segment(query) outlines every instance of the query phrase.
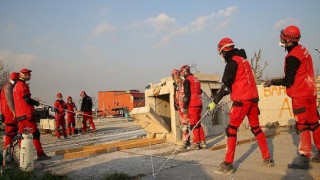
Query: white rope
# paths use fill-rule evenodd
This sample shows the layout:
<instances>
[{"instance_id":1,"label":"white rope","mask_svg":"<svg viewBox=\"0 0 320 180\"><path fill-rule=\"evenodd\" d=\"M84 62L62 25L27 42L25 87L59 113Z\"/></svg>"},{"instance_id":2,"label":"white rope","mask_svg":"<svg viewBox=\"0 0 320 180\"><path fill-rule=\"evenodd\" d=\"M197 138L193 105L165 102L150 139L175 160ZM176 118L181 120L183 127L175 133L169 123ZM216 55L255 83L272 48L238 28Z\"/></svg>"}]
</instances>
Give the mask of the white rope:
<instances>
[{"instance_id":1,"label":"white rope","mask_svg":"<svg viewBox=\"0 0 320 180\"><path fill-rule=\"evenodd\" d=\"M171 158L180 147L178 145L177 147L172 153L160 167L155 174L154 172L153 175L155 178L156 176L159 172L164 166ZM188 138L192 132L198 125L208 113L209 111L208 109L201 118L193 128L192 128L187 136ZM214 114L215 116L216 111L215 109L213 116Z\"/></svg>"}]
</instances>

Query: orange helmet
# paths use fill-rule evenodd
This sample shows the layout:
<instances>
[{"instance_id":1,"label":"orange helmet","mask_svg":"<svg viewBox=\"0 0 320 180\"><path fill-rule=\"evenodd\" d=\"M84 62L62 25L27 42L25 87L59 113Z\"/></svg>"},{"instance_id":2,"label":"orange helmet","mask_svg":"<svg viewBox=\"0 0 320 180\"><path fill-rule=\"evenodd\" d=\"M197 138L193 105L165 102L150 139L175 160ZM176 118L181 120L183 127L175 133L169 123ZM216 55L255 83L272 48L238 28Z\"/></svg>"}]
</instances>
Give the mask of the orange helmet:
<instances>
[{"instance_id":1,"label":"orange helmet","mask_svg":"<svg viewBox=\"0 0 320 180\"><path fill-rule=\"evenodd\" d=\"M173 77L179 77L180 75L180 71L177 69L173 69L171 75Z\"/></svg>"},{"instance_id":2,"label":"orange helmet","mask_svg":"<svg viewBox=\"0 0 320 180\"><path fill-rule=\"evenodd\" d=\"M232 39L226 37L226 38L221 39L219 43L218 44L218 52L221 53L223 51L229 51L234 49L234 41L233 43Z\"/></svg>"},{"instance_id":3,"label":"orange helmet","mask_svg":"<svg viewBox=\"0 0 320 180\"><path fill-rule=\"evenodd\" d=\"M62 93L58 92L57 94L57 98L62 98Z\"/></svg>"},{"instance_id":4,"label":"orange helmet","mask_svg":"<svg viewBox=\"0 0 320 180\"><path fill-rule=\"evenodd\" d=\"M30 80L31 76L31 73L32 71L28 69L24 68L25 69L21 69L19 75L19 79L25 81L26 81Z\"/></svg>"},{"instance_id":5,"label":"orange helmet","mask_svg":"<svg viewBox=\"0 0 320 180\"><path fill-rule=\"evenodd\" d=\"M292 25L287 27L286 28L281 30L280 37L281 41L290 42L298 42L300 40L301 34L299 28L296 26Z\"/></svg>"},{"instance_id":6,"label":"orange helmet","mask_svg":"<svg viewBox=\"0 0 320 180\"><path fill-rule=\"evenodd\" d=\"M9 76L9 79L15 81L19 79L19 73L15 72L11 72Z\"/></svg>"}]
</instances>

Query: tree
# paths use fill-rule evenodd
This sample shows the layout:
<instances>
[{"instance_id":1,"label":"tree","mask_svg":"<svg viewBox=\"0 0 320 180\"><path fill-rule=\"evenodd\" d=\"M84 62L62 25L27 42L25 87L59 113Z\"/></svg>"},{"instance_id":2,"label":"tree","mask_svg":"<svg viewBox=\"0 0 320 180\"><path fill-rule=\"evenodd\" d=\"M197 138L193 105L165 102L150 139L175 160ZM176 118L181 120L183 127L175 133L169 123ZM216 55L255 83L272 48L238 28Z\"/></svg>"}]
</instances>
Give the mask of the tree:
<instances>
[{"instance_id":1,"label":"tree","mask_svg":"<svg viewBox=\"0 0 320 180\"><path fill-rule=\"evenodd\" d=\"M200 73L200 72L197 68L197 64L196 64L192 62L190 66L191 72L194 73Z\"/></svg>"},{"instance_id":2,"label":"tree","mask_svg":"<svg viewBox=\"0 0 320 180\"><path fill-rule=\"evenodd\" d=\"M0 86L1 86L8 81L9 72L9 68L6 66L5 67L4 61L3 63L0 59Z\"/></svg>"},{"instance_id":3,"label":"tree","mask_svg":"<svg viewBox=\"0 0 320 180\"><path fill-rule=\"evenodd\" d=\"M262 66L262 51L263 50L259 49L258 53L254 52L254 57L250 59L252 60L250 62L254 77L256 81L256 82L261 81L261 79L263 75L263 73L265 69L268 65L269 64L265 61Z\"/></svg>"}]
</instances>

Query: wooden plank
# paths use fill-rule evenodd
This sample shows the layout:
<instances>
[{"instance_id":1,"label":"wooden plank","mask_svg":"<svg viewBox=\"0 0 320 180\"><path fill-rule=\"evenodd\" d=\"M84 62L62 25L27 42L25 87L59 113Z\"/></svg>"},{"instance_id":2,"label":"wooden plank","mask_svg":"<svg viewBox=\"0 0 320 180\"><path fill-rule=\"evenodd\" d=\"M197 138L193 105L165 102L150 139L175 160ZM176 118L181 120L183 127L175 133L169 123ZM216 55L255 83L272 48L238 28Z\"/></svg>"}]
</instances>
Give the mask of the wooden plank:
<instances>
[{"instance_id":1,"label":"wooden plank","mask_svg":"<svg viewBox=\"0 0 320 180\"><path fill-rule=\"evenodd\" d=\"M68 149L59 150L57 150L55 151L55 155L63 155L67 153L71 153L76 152L83 151L84 148L82 147L78 148Z\"/></svg>"},{"instance_id":2,"label":"wooden plank","mask_svg":"<svg viewBox=\"0 0 320 180\"><path fill-rule=\"evenodd\" d=\"M85 157L92 155L100 154L104 153L108 153L117 151L119 149L116 147L112 147L108 148L101 148L90 150L83 151L71 153L68 153L64 154L64 159L72 159L76 158Z\"/></svg>"},{"instance_id":3,"label":"wooden plank","mask_svg":"<svg viewBox=\"0 0 320 180\"><path fill-rule=\"evenodd\" d=\"M151 145L158 144L166 142L166 139L153 139L155 140L146 141L135 143L131 143L125 144L118 146L119 150L123 150L128 149L140 147L149 145L150 142Z\"/></svg>"},{"instance_id":4,"label":"wooden plank","mask_svg":"<svg viewBox=\"0 0 320 180\"><path fill-rule=\"evenodd\" d=\"M85 150L89 150L101 148L105 148L112 147L123 144L124 143L131 143L144 141L148 141L148 139L137 139L133 140L130 140L126 141L116 142L105 144L101 144L89 146L84 146L80 148L75 148L67 149L57 150L55 151L55 155L62 155L68 153L77 152Z\"/></svg>"},{"instance_id":5,"label":"wooden plank","mask_svg":"<svg viewBox=\"0 0 320 180\"><path fill-rule=\"evenodd\" d=\"M64 154L64 159L72 159L76 158L85 157L92 155L104 153L108 153L116 151L121 150L139 147L146 146L150 144L157 144L166 142L166 139L141 139L137 140L134 140L119 142L107 144L92 146L86 146L81 149L80 148L76 149L61 150Z\"/></svg>"}]
</instances>

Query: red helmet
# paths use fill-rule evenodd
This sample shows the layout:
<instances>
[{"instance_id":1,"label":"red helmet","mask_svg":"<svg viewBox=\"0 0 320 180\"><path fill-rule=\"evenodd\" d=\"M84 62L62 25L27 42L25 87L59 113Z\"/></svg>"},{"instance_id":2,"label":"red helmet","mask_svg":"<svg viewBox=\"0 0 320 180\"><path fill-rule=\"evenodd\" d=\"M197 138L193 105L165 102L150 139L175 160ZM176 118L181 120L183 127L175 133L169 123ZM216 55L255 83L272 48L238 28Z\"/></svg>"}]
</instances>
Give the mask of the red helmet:
<instances>
[{"instance_id":1,"label":"red helmet","mask_svg":"<svg viewBox=\"0 0 320 180\"><path fill-rule=\"evenodd\" d=\"M180 71L177 69L173 69L171 75L173 77L177 77L178 76L179 78L180 74Z\"/></svg>"},{"instance_id":2,"label":"red helmet","mask_svg":"<svg viewBox=\"0 0 320 180\"><path fill-rule=\"evenodd\" d=\"M32 71L28 69L25 68L20 70L19 79L24 80L22 81L26 81L30 80L31 76L31 73Z\"/></svg>"},{"instance_id":3,"label":"red helmet","mask_svg":"<svg viewBox=\"0 0 320 180\"><path fill-rule=\"evenodd\" d=\"M229 51L233 49L234 49L234 41L233 43L232 39L226 37L226 38L221 39L219 43L218 44L218 50L220 54L222 51Z\"/></svg>"},{"instance_id":4,"label":"red helmet","mask_svg":"<svg viewBox=\"0 0 320 180\"><path fill-rule=\"evenodd\" d=\"M73 97L69 96L67 98L68 102L70 100L72 100L72 98Z\"/></svg>"},{"instance_id":5,"label":"red helmet","mask_svg":"<svg viewBox=\"0 0 320 180\"><path fill-rule=\"evenodd\" d=\"M62 93L58 92L57 94L57 98L62 98Z\"/></svg>"},{"instance_id":6,"label":"red helmet","mask_svg":"<svg viewBox=\"0 0 320 180\"><path fill-rule=\"evenodd\" d=\"M287 27L286 28L281 30L280 38L286 41L287 42L297 42L299 41L301 36L299 28L296 26L292 25Z\"/></svg>"},{"instance_id":7,"label":"red helmet","mask_svg":"<svg viewBox=\"0 0 320 180\"><path fill-rule=\"evenodd\" d=\"M15 72L11 72L13 73L10 73L9 78L10 79L14 81L18 80L19 78L19 73Z\"/></svg>"},{"instance_id":8,"label":"red helmet","mask_svg":"<svg viewBox=\"0 0 320 180\"><path fill-rule=\"evenodd\" d=\"M190 73L190 66L188 65L183 65L180 69L180 74L184 74L184 72L189 73Z\"/></svg>"}]
</instances>

